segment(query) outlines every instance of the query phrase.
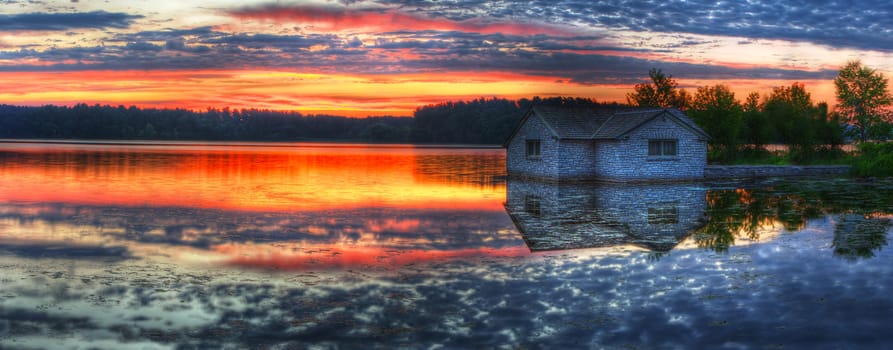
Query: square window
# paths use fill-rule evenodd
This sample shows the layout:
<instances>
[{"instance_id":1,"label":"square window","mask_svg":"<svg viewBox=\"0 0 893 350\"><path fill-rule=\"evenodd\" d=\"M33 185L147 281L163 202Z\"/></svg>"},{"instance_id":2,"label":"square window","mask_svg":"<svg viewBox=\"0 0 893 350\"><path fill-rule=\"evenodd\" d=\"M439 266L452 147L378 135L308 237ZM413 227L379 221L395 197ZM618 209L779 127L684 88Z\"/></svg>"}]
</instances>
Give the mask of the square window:
<instances>
[{"instance_id":1,"label":"square window","mask_svg":"<svg viewBox=\"0 0 893 350\"><path fill-rule=\"evenodd\" d=\"M648 156L677 156L677 140L649 140L648 149Z\"/></svg>"}]
</instances>

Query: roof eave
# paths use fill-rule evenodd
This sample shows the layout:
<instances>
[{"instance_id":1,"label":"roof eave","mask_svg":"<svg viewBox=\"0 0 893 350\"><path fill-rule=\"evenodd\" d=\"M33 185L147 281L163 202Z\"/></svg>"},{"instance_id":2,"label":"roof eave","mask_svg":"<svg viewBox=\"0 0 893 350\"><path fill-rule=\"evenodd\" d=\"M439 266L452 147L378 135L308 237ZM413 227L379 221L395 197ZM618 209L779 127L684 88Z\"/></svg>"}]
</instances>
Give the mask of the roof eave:
<instances>
[{"instance_id":1,"label":"roof eave","mask_svg":"<svg viewBox=\"0 0 893 350\"><path fill-rule=\"evenodd\" d=\"M678 120L690 130L700 135L700 140L708 141L713 138L708 134L695 123L691 118L686 115L681 111L677 109L666 109L667 113L671 115ZM691 124L687 123L678 119L682 118L673 111L683 114L682 115L691 121Z\"/></svg>"},{"instance_id":2,"label":"roof eave","mask_svg":"<svg viewBox=\"0 0 893 350\"><path fill-rule=\"evenodd\" d=\"M507 148L509 144L521 128L526 122L533 110L533 106L530 106L525 112L520 121L516 125L512 131L502 144L502 148Z\"/></svg>"},{"instance_id":3,"label":"roof eave","mask_svg":"<svg viewBox=\"0 0 893 350\"><path fill-rule=\"evenodd\" d=\"M557 132L549 123L536 112L535 106L530 106L524 114L522 118L517 124L512 132L507 139L503 141L502 147L507 148L509 144L523 126L532 115L536 115L536 116L546 127L549 131L553 138L557 139L561 139L560 135Z\"/></svg>"}]
</instances>

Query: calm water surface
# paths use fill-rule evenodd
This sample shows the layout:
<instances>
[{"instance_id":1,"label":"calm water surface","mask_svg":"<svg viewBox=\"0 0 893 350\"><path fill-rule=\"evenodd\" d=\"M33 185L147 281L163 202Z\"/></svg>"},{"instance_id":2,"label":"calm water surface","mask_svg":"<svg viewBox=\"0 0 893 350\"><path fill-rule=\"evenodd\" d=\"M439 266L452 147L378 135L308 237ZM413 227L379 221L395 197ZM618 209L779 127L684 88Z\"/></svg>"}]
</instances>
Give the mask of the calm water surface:
<instances>
[{"instance_id":1,"label":"calm water surface","mask_svg":"<svg viewBox=\"0 0 893 350\"><path fill-rule=\"evenodd\" d=\"M100 144L0 143L0 349L318 348L547 348L668 349L713 348L745 349L884 348L893 340L893 249L887 247L893 215L893 180L813 179L659 185L567 185L505 179L503 150L319 144Z\"/></svg>"}]
</instances>

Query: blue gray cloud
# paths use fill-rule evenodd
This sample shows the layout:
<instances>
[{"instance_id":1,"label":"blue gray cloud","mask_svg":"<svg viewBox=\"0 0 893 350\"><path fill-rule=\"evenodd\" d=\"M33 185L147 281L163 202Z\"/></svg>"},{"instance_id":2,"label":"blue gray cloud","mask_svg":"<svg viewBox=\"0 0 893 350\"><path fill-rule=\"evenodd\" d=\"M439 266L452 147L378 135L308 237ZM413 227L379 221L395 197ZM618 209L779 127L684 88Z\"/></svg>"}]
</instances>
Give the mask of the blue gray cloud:
<instances>
[{"instance_id":1,"label":"blue gray cloud","mask_svg":"<svg viewBox=\"0 0 893 350\"><path fill-rule=\"evenodd\" d=\"M121 13L116 13L101 11L69 13L37 13L15 14L0 14L0 31L63 31L75 29L97 29L114 28L121 29L130 27L134 21L144 16Z\"/></svg>"},{"instance_id":2,"label":"blue gray cloud","mask_svg":"<svg viewBox=\"0 0 893 350\"><path fill-rule=\"evenodd\" d=\"M815 1L803 0L779 2L745 1L669 0L618 1L614 0L562 0L558 1L544 0L526 1L512 0L495 3L482 0L422 0L382 0L378 2L391 6L398 6L430 16L459 20L482 17L508 18L571 24L587 27L626 29L646 33L683 33L815 43L821 45L885 51L893 51L893 3L870 1Z\"/></svg>"},{"instance_id":3,"label":"blue gray cloud","mask_svg":"<svg viewBox=\"0 0 893 350\"><path fill-rule=\"evenodd\" d=\"M649 68L658 67L678 77L719 79L728 78L810 79L828 79L836 76L836 71L765 68L735 68L717 65L662 61L605 53L610 52L654 52L642 49L596 44L601 37L587 36L571 36L488 34L448 31L406 31L382 33L376 41L362 43L355 37L326 34L285 35L229 33L202 27L190 29L177 29L118 34L106 40L106 45L87 47L32 49L0 52L0 58L12 59L35 58L45 62L61 62L53 65L24 65L0 67L0 70L37 71L98 69L107 70L152 69L201 69L255 67L349 73L387 72L397 73L509 71L527 75L546 76L585 84L638 82ZM403 49L415 54L410 57L397 54Z\"/></svg>"}]
</instances>

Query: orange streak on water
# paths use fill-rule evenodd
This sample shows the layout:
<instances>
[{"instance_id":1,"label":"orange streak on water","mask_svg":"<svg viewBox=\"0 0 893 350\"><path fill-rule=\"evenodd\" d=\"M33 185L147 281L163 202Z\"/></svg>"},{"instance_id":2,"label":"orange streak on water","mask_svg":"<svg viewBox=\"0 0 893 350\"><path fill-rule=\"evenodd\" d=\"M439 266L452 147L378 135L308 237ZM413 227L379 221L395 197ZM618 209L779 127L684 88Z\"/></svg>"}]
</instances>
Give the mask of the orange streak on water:
<instances>
[{"instance_id":1,"label":"orange streak on water","mask_svg":"<svg viewBox=\"0 0 893 350\"><path fill-rule=\"evenodd\" d=\"M184 151L173 148L136 147L128 146L99 148L60 146L49 151L21 149L4 154L0 171L0 197L5 201L28 202L57 202L100 205L193 207L251 211L309 211L373 207L481 210L501 212L505 189L504 183L488 183L487 178L475 173L478 166L495 168L503 167L501 150L481 151L485 164L445 164L451 162L462 161L463 157L451 157L431 151L408 148L342 148L338 147L292 148L209 147ZM453 175L447 170L452 165L465 170L469 175Z\"/></svg>"}]
</instances>

